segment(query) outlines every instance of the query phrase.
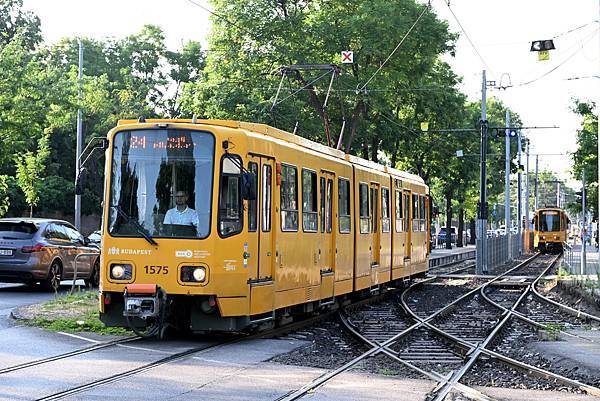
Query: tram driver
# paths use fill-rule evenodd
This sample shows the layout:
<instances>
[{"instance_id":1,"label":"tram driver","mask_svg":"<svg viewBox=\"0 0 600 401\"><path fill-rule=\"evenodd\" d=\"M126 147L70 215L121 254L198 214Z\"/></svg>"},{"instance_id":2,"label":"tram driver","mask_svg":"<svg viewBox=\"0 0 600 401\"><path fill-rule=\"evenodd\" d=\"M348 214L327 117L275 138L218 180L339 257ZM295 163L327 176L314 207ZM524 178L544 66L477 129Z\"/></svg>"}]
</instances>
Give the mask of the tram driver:
<instances>
[{"instance_id":1,"label":"tram driver","mask_svg":"<svg viewBox=\"0 0 600 401\"><path fill-rule=\"evenodd\" d=\"M193 235L196 236L199 234L199 220L198 215L194 209L189 208L187 204L188 196L185 191L177 191L175 195L175 200L176 206L173 208L168 210L163 221L163 226L167 232L172 231L169 234L176 236L181 235L187 235L189 234L186 228L193 228Z\"/></svg>"}]
</instances>

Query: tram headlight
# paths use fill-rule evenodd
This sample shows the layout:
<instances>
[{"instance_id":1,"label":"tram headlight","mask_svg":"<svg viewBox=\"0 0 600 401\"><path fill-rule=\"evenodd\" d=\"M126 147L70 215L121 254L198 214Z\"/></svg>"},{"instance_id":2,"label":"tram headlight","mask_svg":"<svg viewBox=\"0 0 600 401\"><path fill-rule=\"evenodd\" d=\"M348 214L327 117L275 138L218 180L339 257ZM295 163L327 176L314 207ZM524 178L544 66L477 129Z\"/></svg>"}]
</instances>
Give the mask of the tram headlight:
<instances>
[{"instance_id":1,"label":"tram headlight","mask_svg":"<svg viewBox=\"0 0 600 401\"><path fill-rule=\"evenodd\" d=\"M129 264L111 264L110 269L110 278L116 280L131 280L132 276L133 266Z\"/></svg>"},{"instance_id":2,"label":"tram headlight","mask_svg":"<svg viewBox=\"0 0 600 401\"><path fill-rule=\"evenodd\" d=\"M207 278L207 270L205 266L182 266L180 276L182 282L191 282L204 283Z\"/></svg>"}]
</instances>

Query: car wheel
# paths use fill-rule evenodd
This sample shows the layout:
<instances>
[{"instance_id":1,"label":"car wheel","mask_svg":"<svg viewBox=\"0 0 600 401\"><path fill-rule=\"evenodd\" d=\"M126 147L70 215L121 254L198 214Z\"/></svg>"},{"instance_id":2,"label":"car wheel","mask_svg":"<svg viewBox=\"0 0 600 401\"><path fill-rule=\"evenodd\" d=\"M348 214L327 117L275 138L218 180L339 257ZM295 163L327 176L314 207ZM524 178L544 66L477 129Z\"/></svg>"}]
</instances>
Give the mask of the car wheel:
<instances>
[{"instance_id":1,"label":"car wheel","mask_svg":"<svg viewBox=\"0 0 600 401\"><path fill-rule=\"evenodd\" d=\"M99 271L99 262L97 259L92 269L91 274L89 278L84 280L86 285L90 288L98 287L99 285L100 272Z\"/></svg>"},{"instance_id":2,"label":"car wheel","mask_svg":"<svg viewBox=\"0 0 600 401\"><path fill-rule=\"evenodd\" d=\"M53 261L49 269L48 278L44 282L44 287L49 290L57 292L59 290L62 275L60 263L57 261Z\"/></svg>"}]
</instances>

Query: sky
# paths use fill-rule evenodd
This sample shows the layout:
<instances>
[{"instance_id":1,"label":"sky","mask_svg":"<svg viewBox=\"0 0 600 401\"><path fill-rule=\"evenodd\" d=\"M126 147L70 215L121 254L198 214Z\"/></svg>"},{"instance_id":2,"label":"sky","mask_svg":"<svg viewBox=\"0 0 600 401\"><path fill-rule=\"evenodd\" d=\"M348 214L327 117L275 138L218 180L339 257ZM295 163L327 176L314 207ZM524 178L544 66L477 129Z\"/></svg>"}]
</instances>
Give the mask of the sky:
<instances>
[{"instance_id":1,"label":"sky","mask_svg":"<svg viewBox=\"0 0 600 401\"><path fill-rule=\"evenodd\" d=\"M496 81L497 86L511 84L515 86L504 90L489 87L487 97L497 97L518 113L525 126L557 126L561 128L528 130L524 134L532 141L531 153L539 154L540 169L550 169L575 186L570 171L570 158L566 153L576 150L575 134L580 122L570 109L573 105L573 99L592 100L600 95L600 42L598 32L599 0L448 0L431 0L431 6L439 18L448 21L450 30L460 34L455 57L445 57L458 75L464 78L460 89L474 101L481 99L482 70L487 70L487 80ZM144 24L156 24L164 30L167 47L175 50L188 40L198 40L206 47L206 37L210 30L209 13L187 0L105 0L98 2L85 2L73 0L24 0L24 8L33 11L40 17L45 41L52 44L64 37L82 36L98 38L121 37L138 32ZM538 61L536 53L529 51L532 40L553 39L557 50L550 51L550 61ZM208 0L193 0L209 8ZM531 156L529 168L534 169L535 161ZM403 57L401 47L394 57Z\"/></svg>"}]
</instances>

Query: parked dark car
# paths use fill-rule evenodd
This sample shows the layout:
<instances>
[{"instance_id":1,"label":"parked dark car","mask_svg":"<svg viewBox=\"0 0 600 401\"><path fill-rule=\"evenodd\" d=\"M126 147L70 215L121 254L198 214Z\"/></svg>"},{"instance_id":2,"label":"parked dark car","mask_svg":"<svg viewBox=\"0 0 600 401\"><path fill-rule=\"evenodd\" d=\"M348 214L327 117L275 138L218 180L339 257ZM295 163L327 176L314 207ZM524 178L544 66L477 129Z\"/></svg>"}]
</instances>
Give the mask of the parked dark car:
<instances>
[{"instance_id":1,"label":"parked dark car","mask_svg":"<svg viewBox=\"0 0 600 401\"><path fill-rule=\"evenodd\" d=\"M2 218L0 222L0 282L24 283L32 286L40 282L47 289L56 291L59 287L61 279L70 279L74 277L76 255L83 253L93 253L95 256L80 256L77 260L77 278L84 279L88 286L97 286L99 281L99 251L97 247L88 246L90 241L79 233L70 223L61 220L34 218Z\"/></svg>"},{"instance_id":2,"label":"parked dark car","mask_svg":"<svg viewBox=\"0 0 600 401\"><path fill-rule=\"evenodd\" d=\"M446 227L442 227L439 232L437 237L437 241L438 245L443 245L446 241L446 232L447 228ZM456 243L456 235L457 229L453 226L449 228L451 229L450 234L451 238L451 243Z\"/></svg>"}]
</instances>

